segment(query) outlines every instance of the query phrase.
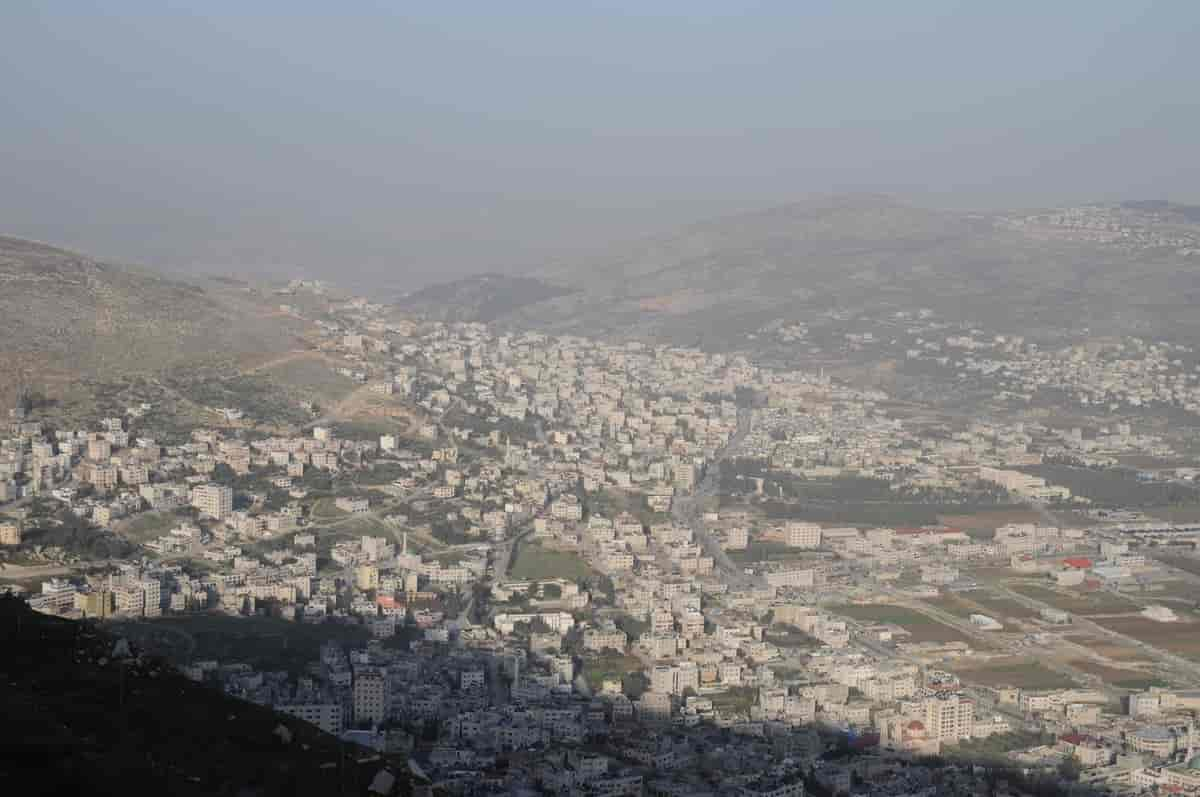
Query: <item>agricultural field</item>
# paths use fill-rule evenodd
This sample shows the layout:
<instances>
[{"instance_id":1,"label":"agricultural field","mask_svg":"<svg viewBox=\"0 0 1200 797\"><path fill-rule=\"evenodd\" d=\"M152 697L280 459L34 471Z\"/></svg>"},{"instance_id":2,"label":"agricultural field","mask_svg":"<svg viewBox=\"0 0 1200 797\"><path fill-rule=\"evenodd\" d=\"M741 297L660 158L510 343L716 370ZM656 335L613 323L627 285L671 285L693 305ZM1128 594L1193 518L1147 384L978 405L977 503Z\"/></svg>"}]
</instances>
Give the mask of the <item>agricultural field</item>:
<instances>
[{"instance_id":1,"label":"agricultural field","mask_svg":"<svg viewBox=\"0 0 1200 797\"><path fill-rule=\"evenodd\" d=\"M1196 662L1200 662L1200 622L1187 622L1159 623L1140 616L1120 617L1097 618L1095 622L1110 630Z\"/></svg>"},{"instance_id":2,"label":"agricultural field","mask_svg":"<svg viewBox=\"0 0 1200 797\"><path fill-rule=\"evenodd\" d=\"M978 605L985 613L997 619L1006 618L1018 620L1034 617L1037 613L1033 610L1014 600L983 589L979 589L961 593L963 597Z\"/></svg>"},{"instance_id":3,"label":"agricultural field","mask_svg":"<svg viewBox=\"0 0 1200 797\"><path fill-rule=\"evenodd\" d=\"M984 509L968 514L944 514L938 516L938 522L951 527L960 528L969 535L978 539L992 540L995 528L1014 523L1039 523L1043 521L1039 513L1024 507L1011 507L1009 508Z\"/></svg>"},{"instance_id":4,"label":"agricultural field","mask_svg":"<svg viewBox=\"0 0 1200 797\"><path fill-rule=\"evenodd\" d=\"M1140 605L1126 598L1106 591L1060 590L1045 586L1025 584L1012 584L1009 588L1022 595L1061 610L1083 616L1129 613L1140 611Z\"/></svg>"},{"instance_id":5,"label":"agricultural field","mask_svg":"<svg viewBox=\"0 0 1200 797\"><path fill-rule=\"evenodd\" d=\"M924 603L960 618L967 621L971 614L986 613L957 593L945 593L937 598L924 599Z\"/></svg>"},{"instance_id":6,"label":"agricultural field","mask_svg":"<svg viewBox=\"0 0 1200 797\"><path fill-rule=\"evenodd\" d=\"M965 682L991 687L1010 686L1031 690L1069 688L1078 686L1073 680L1052 670L1033 657L1013 657L1006 659L999 659L988 662L980 666L968 668L956 667L955 672Z\"/></svg>"},{"instance_id":7,"label":"agricultural field","mask_svg":"<svg viewBox=\"0 0 1200 797\"><path fill-rule=\"evenodd\" d=\"M975 644L973 639L956 629L917 611L903 607L884 604L872 604L868 605L844 605L828 607L829 611L861 622L889 624L899 626L909 633L907 640L915 643L930 642L940 643L953 642L961 642Z\"/></svg>"},{"instance_id":8,"label":"agricultural field","mask_svg":"<svg viewBox=\"0 0 1200 797\"><path fill-rule=\"evenodd\" d=\"M1134 469L1096 469L1058 465L1040 465L1017 468L1023 472L1044 478L1048 483L1068 487L1074 495L1089 499L1098 507L1158 507L1179 505L1193 507L1200 505L1200 490L1194 487L1171 483L1140 481Z\"/></svg>"},{"instance_id":9,"label":"agricultural field","mask_svg":"<svg viewBox=\"0 0 1200 797\"><path fill-rule=\"evenodd\" d=\"M591 576L593 572L584 560L572 553L552 550L533 544L524 544L519 546L515 558L510 567L509 576L517 580L528 580L562 578L577 581Z\"/></svg>"},{"instance_id":10,"label":"agricultural field","mask_svg":"<svg viewBox=\"0 0 1200 797\"><path fill-rule=\"evenodd\" d=\"M1200 576L1200 557L1195 557L1176 554L1157 553L1151 555L1157 561L1193 575Z\"/></svg>"},{"instance_id":11,"label":"agricultural field","mask_svg":"<svg viewBox=\"0 0 1200 797\"><path fill-rule=\"evenodd\" d=\"M1172 505L1147 507L1143 512L1157 519L1172 523L1195 523L1200 522L1200 505L1193 504L1191 505Z\"/></svg>"},{"instance_id":12,"label":"agricultural field","mask_svg":"<svg viewBox=\"0 0 1200 797\"><path fill-rule=\"evenodd\" d=\"M964 576L968 576L981 584L1002 584L1009 580L1013 575L1013 571L1007 567L975 567L973 568L962 568L961 571Z\"/></svg>"},{"instance_id":13,"label":"agricultural field","mask_svg":"<svg viewBox=\"0 0 1200 797\"><path fill-rule=\"evenodd\" d=\"M1107 637L1101 637L1088 634L1066 634L1063 639L1072 643L1086 647L1096 654L1110 660L1118 662L1141 663L1148 663L1150 660L1144 651L1134 646L1113 641Z\"/></svg>"},{"instance_id":14,"label":"agricultural field","mask_svg":"<svg viewBox=\"0 0 1200 797\"><path fill-rule=\"evenodd\" d=\"M1143 690L1153 686L1168 686L1166 682L1152 674L1144 671L1118 668L1085 659L1072 659L1065 663L1079 670L1101 678L1106 684L1117 688L1133 690Z\"/></svg>"}]
</instances>

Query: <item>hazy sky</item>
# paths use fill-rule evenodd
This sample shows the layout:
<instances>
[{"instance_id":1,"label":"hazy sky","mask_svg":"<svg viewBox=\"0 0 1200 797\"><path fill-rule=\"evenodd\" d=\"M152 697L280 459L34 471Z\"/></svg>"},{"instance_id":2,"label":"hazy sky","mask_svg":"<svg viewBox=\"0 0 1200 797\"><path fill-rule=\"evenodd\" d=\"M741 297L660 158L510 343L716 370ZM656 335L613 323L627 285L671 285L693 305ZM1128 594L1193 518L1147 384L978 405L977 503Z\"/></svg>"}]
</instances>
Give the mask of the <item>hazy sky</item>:
<instances>
[{"instance_id":1,"label":"hazy sky","mask_svg":"<svg viewBox=\"0 0 1200 797\"><path fill-rule=\"evenodd\" d=\"M838 190L884 191L938 206L981 207L1137 197L1200 202L1200 3L1111 0L1036 2L706 2L695 0L616 2L230 2L5 0L0 6L0 231L61 243L102 255L166 267L324 274L359 283L382 273L411 285L472 272L532 267L702 218Z\"/></svg>"}]
</instances>

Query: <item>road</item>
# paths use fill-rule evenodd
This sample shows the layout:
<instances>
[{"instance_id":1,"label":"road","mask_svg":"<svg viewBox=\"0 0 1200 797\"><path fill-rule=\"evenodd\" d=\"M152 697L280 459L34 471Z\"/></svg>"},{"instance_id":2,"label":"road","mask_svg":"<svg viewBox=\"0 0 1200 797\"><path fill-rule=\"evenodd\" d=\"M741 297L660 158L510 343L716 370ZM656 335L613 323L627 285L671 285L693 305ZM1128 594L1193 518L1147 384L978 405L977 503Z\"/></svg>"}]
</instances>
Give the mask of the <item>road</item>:
<instances>
[{"instance_id":1,"label":"road","mask_svg":"<svg viewBox=\"0 0 1200 797\"><path fill-rule=\"evenodd\" d=\"M719 493L719 463L739 446L749 433L752 426L752 410L745 408L738 408L737 428L726 445L716 452L703 477L691 494L677 497L673 500L671 514L676 523L690 527L696 539L713 559L716 568L732 585L748 587L756 585L758 581L754 577L746 575L741 567L732 561L703 521L703 506L707 499L714 497Z\"/></svg>"},{"instance_id":2,"label":"road","mask_svg":"<svg viewBox=\"0 0 1200 797\"><path fill-rule=\"evenodd\" d=\"M493 548L492 571L494 581L499 582L506 578L513 551L517 543L532 532L527 531L511 539L503 542ZM475 598L473 591L470 597L459 614L457 620L459 627L468 625ZM470 545L478 545L477 542Z\"/></svg>"}]
</instances>

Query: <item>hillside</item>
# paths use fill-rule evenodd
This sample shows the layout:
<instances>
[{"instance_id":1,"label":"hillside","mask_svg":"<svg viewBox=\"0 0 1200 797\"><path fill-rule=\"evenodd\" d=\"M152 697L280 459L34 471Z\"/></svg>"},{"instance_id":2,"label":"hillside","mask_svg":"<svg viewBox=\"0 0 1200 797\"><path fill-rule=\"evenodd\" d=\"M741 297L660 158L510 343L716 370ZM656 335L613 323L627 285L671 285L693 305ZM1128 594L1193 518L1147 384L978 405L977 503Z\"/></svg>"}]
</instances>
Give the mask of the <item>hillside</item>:
<instances>
[{"instance_id":1,"label":"hillside","mask_svg":"<svg viewBox=\"0 0 1200 797\"><path fill-rule=\"evenodd\" d=\"M78 376L106 378L132 372L149 372L191 361L218 352L228 355L265 355L288 350L303 327L290 319L273 317L271 300L246 285L232 280L178 281L135 269L99 262L84 255L35 242L0 235L0 370L11 375L35 375L41 387ZM0 395L0 401L11 402L11 395ZM15 377L0 389L12 388Z\"/></svg>"},{"instance_id":2,"label":"hillside","mask_svg":"<svg viewBox=\"0 0 1200 797\"><path fill-rule=\"evenodd\" d=\"M743 337L773 319L812 317L835 310L854 317L927 307L948 319L984 324L995 330L1055 334L1067 329L1194 337L1200 320L1185 311L1200 294L1200 232L1197 209L1156 201L1052 210L985 214L924 209L875 195L821 198L694 225L676 233L623 248L592 260L546 271L540 277L570 294L525 304L500 317L509 322L624 337L649 336L708 345Z\"/></svg>"},{"instance_id":3,"label":"hillside","mask_svg":"<svg viewBox=\"0 0 1200 797\"><path fill-rule=\"evenodd\" d=\"M399 297L394 304L403 311L421 312L429 317L447 321L470 321L489 322L512 314L525 307L569 294L573 290L550 284L535 277L484 274L444 283L439 283Z\"/></svg>"},{"instance_id":4,"label":"hillside","mask_svg":"<svg viewBox=\"0 0 1200 797\"><path fill-rule=\"evenodd\" d=\"M136 656L123 665L114 659L115 639L94 627L34 613L19 599L0 595L0 647L5 651L0 667L0 702L5 720L0 747L0 793L29 795L148 793L188 795L297 795L366 794L373 777L387 763L352 747L342 751L338 740L310 726L187 680L155 660ZM281 724L293 735L288 743L275 734Z\"/></svg>"}]
</instances>

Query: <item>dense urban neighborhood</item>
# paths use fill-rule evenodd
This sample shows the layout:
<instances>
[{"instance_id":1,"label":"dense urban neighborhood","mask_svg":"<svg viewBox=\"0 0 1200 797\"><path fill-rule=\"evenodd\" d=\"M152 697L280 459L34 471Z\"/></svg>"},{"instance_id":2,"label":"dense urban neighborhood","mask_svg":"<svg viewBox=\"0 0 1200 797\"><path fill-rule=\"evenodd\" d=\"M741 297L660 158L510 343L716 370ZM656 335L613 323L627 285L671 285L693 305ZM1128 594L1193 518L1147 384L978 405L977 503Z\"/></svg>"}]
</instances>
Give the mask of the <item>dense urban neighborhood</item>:
<instances>
[{"instance_id":1,"label":"dense urban neighborhood","mask_svg":"<svg viewBox=\"0 0 1200 797\"><path fill-rule=\"evenodd\" d=\"M139 650L168 658L187 677L385 755L402 755L412 778L448 793L733 794L962 794L1006 778L1012 790L1056 785L1120 793L1200 791L1195 713L1200 707L1200 559L1193 554L1200 521L1151 508L1194 500L1196 466L1119 468L1128 459L1183 461L1187 443L1129 420L1098 427L999 417L956 422L879 391L816 373L757 363L751 355L493 329L485 325L402 318L362 298L331 302L309 347L293 355L345 385L338 409L358 401L359 417L346 423L320 398L300 402L308 421L287 430L240 406L206 407L212 423L153 437L154 402L139 401L82 429L53 425L33 400L12 409L0 452L1 579L39 612L100 623ZM1183 372L1169 345L1134 341L1049 357L1027 343L972 331L919 342L908 358L941 357L940 365L991 374L1032 398L1043 383L1069 387L1068 402L1195 407L1196 374ZM323 296L325 285L295 281L280 296ZM1103 500L1096 481L1117 480L1132 499Z\"/></svg>"}]
</instances>

